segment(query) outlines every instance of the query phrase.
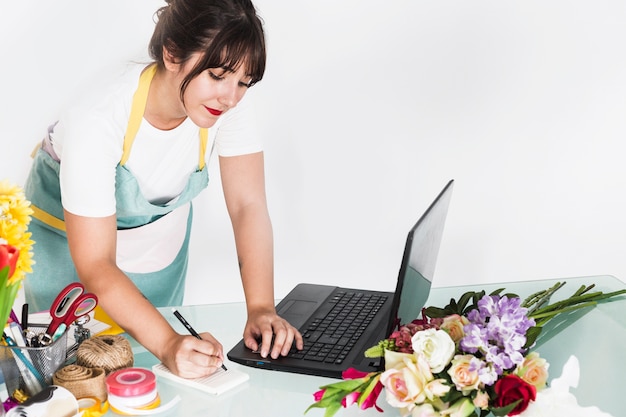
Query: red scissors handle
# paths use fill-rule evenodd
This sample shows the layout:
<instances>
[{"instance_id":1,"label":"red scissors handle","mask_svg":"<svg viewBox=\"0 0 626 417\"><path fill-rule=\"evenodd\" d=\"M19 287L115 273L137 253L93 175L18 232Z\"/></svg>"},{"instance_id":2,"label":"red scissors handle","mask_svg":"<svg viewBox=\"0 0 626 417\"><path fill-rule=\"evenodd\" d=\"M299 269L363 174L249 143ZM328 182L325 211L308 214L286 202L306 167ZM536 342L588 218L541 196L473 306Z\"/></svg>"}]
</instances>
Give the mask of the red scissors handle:
<instances>
[{"instance_id":1,"label":"red scissors handle","mask_svg":"<svg viewBox=\"0 0 626 417\"><path fill-rule=\"evenodd\" d=\"M48 335L52 336L61 324L68 326L78 318L92 311L97 305L97 298L94 294L84 293L84 288L82 284L78 283L72 283L63 289L56 298L51 307L50 312L52 320L46 331Z\"/></svg>"}]
</instances>

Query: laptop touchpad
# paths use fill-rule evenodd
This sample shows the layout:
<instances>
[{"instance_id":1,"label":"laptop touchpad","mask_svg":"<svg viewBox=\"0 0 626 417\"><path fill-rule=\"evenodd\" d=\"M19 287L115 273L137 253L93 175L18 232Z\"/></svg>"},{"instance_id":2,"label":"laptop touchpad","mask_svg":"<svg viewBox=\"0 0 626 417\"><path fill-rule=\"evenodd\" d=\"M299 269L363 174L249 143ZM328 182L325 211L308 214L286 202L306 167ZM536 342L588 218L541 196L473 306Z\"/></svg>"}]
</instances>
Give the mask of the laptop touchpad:
<instances>
[{"instance_id":1,"label":"laptop touchpad","mask_svg":"<svg viewBox=\"0 0 626 417\"><path fill-rule=\"evenodd\" d=\"M297 328L303 325L306 320L310 315L318 306L317 302L302 300L290 300L280 307L278 314L285 319L290 322L291 325Z\"/></svg>"}]
</instances>

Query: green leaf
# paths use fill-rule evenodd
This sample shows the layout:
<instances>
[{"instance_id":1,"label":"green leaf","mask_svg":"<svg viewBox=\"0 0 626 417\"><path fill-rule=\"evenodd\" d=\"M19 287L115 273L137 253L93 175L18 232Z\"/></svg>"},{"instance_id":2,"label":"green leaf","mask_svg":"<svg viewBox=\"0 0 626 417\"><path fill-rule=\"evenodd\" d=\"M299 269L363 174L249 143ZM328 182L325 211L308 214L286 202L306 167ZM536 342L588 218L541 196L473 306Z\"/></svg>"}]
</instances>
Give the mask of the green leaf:
<instances>
[{"instance_id":1,"label":"green leaf","mask_svg":"<svg viewBox=\"0 0 626 417\"><path fill-rule=\"evenodd\" d=\"M460 311L464 311L468 303L472 298L473 292L465 292L467 293L463 294L459 300L458 304L459 304Z\"/></svg>"},{"instance_id":2,"label":"green leaf","mask_svg":"<svg viewBox=\"0 0 626 417\"><path fill-rule=\"evenodd\" d=\"M324 417L331 417L335 415L337 411L341 408L341 397L337 402L326 405L322 405L318 402L312 404L304 411L304 415L305 414L310 410L313 408L325 408L326 410L324 414Z\"/></svg>"},{"instance_id":3,"label":"green leaf","mask_svg":"<svg viewBox=\"0 0 626 417\"><path fill-rule=\"evenodd\" d=\"M508 292L501 296L504 297L506 296L508 299L519 298L520 298L518 294Z\"/></svg>"},{"instance_id":4,"label":"green leaf","mask_svg":"<svg viewBox=\"0 0 626 417\"><path fill-rule=\"evenodd\" d=\"M0 270L0 318L2 329L6 325L18 291L20 286L19 282L15 282L11 285L7 285L8 282L9 266L6 266Z\"/></svg>"},{"instance_id":5,"label":"green leaf","mask_svg":"<svg viewBox=\"0 0 626 417\"><path fill-rule=\"evenodd\" d=\"M520 399L508 405L507 406L498 408L498 407L491 408L491 412L496 416L505 416L511 412L519 403L521 403L522 399Z\"/></svg>"},{"instance_id":6,"label":"green leaf","mask_svg":"<svg viewBox=\"0 0 626 417\"><path fill-rule=\"evenodd\" d=\"M341 407L341 405L340 403L336 403L326 408L326 410L324 414L324 417L333 417L336 413Z\"/></svg>"},{"instance_id":7,"label":"green leaf","mask_svg":"<svg viewBox=\"0 0 626 417\"><path fill-rule=\"evenodd\" d=\"M452 311L457 312L459 311L458 306L458 305L455 299L452 298L450 301L449 305L446 307L449 307Z\"/></svg>"},{"instance_id":8,"label":"green leaf","mask_svg":"<svg viewBox=\"0 0 626 417\"><path fill-rule=\"evenodd\" d=\"M331 404L335 402L340 402L347 393L346 391L340 390L335 390L330 388L325 391L323 396L320 400L315 403L322 407L326 407Z\"/></svg>"},{"instance_id":9,"label":"green leaf","mask_svg":"<svg viewBox=\"0 0 626 417\"><path fill-rule=\"evenodd\" d=\"M382 341L381 340L378 344L369 348L364 352L364 356L368 358L374 358L383 357L384 355L384 348L380 344L384 342Z\"/></svg>"},{"instance_id":10,"label":"green leaf","mask_svg":"<svg viewBox=\"0 0 626 417\"><path fill-rule=\"evenodd\" d=\"M488 410L480 410L480 416L478 417L485 417L491 412Z\"/></svg>"},{"instance_id":11,"label":"green leaf","mask_svg":"<svg viewBox=\"0 0 626 417\"><path fill-rule=\"evenodd\" d=\"M373 378L372 379L368 385L358 398L357 403L359 407L360 408L365 401L369 396L374 389L378 382L380 378L380 374Z\"/></svg>"},{"instance_id":12,"label":"green leaf","mask_svg":"<svg viewBox=\"0 0 626 417\"><path fill-rule=\"evenodd\" d=\"M352 392L358 390L358 388L365 384L369 382L370 377L362 377L364 378L353 379L349 379L325 385L320 387L320 389L324 389L329 390L334 390L332 391L338 390Z\"/></svg>"},{"instance_id":13,"label":"green leaf","mask_svg":"<svg viewBox=\"0 0 626 417\"><path fill-rule=\"evenodd\" d=\"M3 288L7 286L8 278L9 267L8 265L1 269L0 270L0 288Z\"/></svg>"},{"instance_id":14,"label":"green leaf","mask_svg":"<svg viewBox=\"0 0 626 417\"><path fill-rule=\"evenodd\" d=\"M442 401L443 401L447 403L453 403L465 396L453 386L452 386L450 390L447 393L440 397Z\"/></svg>"},{"instance_id":15,"label":"green leaf","mask_svg":"<svg viewBox=\"0 0 626 417\"><path fill-rule=\"evenodd\" d=\"M442 308L431 306L425 309L424 310L424 314L429 317L432 318L443 318L447 316L448 315L446 310Z\"/></svg>"},{"instance_id":16,"label":"green leaf","mask_svg":"<svg viewBox=\"0 0 626 417\"><path fill-rule=\"evenodd\" d=\"M474 293L473 298L474 305L478 305L479 300L486 294L484 290L483 291L477 292Z\"/></svg>"},{"instance_id":17,"label":"green leaf","mask_svg":"<svg viewBox=\"0 0 626 417\"><path fill-rule=\"evenodd\" d=\"M526 334L526 342L524 346L524 348L529 348L533 346L536 341L542 330L542 327L536 326L529 328Z\"/></svg>"}]
</instances>

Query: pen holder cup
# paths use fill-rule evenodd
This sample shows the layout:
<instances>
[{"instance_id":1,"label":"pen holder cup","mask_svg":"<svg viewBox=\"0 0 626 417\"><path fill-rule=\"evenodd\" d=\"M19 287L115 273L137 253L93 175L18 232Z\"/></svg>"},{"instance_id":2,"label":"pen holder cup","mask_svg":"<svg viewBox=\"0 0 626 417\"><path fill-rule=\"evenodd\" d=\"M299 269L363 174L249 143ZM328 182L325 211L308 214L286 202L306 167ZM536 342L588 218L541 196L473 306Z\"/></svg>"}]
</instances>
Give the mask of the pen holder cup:
<instances>
[{"instance_id":1,"label":"pen holder cup","mask_svg":"<svg viewBox=\"0 0 626 417\"><path fill-rule=\"evenodd\" d=\"M31 397L36 394L52 383L53 374L66 363L68 337L66 331L49 345L41 347L0 346L0 369L4 377L7 391L11 397L18 388ZM35 334L45 333L46 327L36 327L32 325L29 330L33 330Z\"/></svg>"}]
</instances>

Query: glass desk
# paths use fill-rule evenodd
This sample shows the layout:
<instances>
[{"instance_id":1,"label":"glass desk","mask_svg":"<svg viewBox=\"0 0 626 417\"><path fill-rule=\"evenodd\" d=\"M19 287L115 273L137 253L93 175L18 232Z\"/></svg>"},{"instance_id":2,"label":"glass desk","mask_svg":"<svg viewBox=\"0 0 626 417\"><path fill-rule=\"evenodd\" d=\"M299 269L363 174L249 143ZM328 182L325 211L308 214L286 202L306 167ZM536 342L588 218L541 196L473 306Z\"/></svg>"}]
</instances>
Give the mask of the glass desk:
<instances>
[{"instance_id":1,"label":"glass desk","mask_svg":"<svg viewBox=\"0 0 626 417\"><path fill-rule=\"evenodd\" d=\"M616 417L623 415L621 398L617 395L621 380L626 373L626 362L622 358L626 349L626 298L622 296L575 313L562 320L556 319L545 327L535 349L550 363L550 379L561 374L562 367L571 354L577 356L581 365L579 386L572 390L581 405L586 406L594 405ZM249 381L219 396L214 396L162 379L158 379L158 390L164 404L176 395L181 395L182 401L172 409L158 416L212 416L237 417L242 416L269 417L287 417L302 416L307 407L313 402L313 394L320 386L337 380L326 378L302 375L245 367L226 360L226 366L239 369L251 375ZM595 283L598 290L608 292L626 288L625 284L611 276L588 277L455 287L433 288L426 305L445 306L451 297L457 298L466 291L470 290L490 292L495 289L504 288L523 297L549 287L560 280L568 283L552 298L556 300L570 296L580 285ZM186 306L177 308L198 331L209 331L222 342L225 353L240 340L246 316L244 303L230 303L208 305ZM387 404L383 392L377 404L386 411L383 415L372 409L364 411L354 406L339 411L337 416L399 416L398 411ZM131 339L135 357L135 366L149 368L157 362L156 358ZM183 326L175 319L170 308L160 310L178 331L185 333ZM305 416L312 417L323 417L324 409L313 409ZM109 411L106 416L117 415Z\"/></svg>"}]
</instances>

